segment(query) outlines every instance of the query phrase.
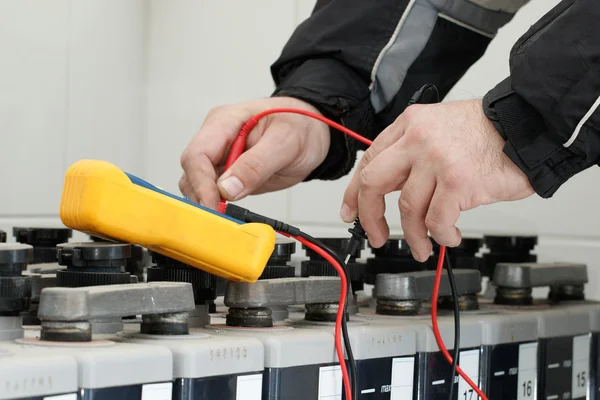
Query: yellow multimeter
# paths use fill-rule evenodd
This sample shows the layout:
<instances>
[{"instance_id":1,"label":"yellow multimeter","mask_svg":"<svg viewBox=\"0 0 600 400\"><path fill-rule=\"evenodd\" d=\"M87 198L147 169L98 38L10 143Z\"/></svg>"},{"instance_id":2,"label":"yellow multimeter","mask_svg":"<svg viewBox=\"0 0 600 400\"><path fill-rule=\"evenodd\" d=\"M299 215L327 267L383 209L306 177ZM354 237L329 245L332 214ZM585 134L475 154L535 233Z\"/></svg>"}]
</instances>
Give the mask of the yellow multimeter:
<instances>
[{"instance_id":1,"label":"yellow multimeter","mask_svg":"<svg viewBox=\"0 0 600 400\"><path fill-rule=\"evenodd\" d=\"M255 282L261 275L275 247L276 233L269 225L257 223L245 223L167 192L123 171L109 162L96 160L80 160L72 165L66 172L60 208L60 218L67 227L95 236L139 245L197 268L232 281Z\"/></svg>"}]
</instances>

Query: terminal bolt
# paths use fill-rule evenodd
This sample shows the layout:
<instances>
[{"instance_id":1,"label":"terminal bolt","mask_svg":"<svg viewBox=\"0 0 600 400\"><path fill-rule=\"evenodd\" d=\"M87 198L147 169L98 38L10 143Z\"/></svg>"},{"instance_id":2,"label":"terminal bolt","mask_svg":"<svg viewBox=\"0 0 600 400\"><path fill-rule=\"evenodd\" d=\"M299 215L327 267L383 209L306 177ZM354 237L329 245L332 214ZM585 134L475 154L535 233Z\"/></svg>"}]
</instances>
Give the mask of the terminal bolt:
<instances>
[{"instance_id":1,"label":"terminal bolt","mask_svg":"<svg viewBox=\"0 0 600 400\"><path fill-rule=\"evenodd\" d=\"M328 322L335 322L339 306L337 303L319 303L315 304L306 304L305 307L306 307L305 320L309 321Z\"/></svg>"},{"instance_id":2,"label":"terminal bolt","mask_svg":"<svg viewBox=\"0 0 600 400\"><path fill-rule=\"evenodd\" d=\"M479 305L478 298L476 294L458 295L458 303L460 311L470 311L479 309ZM450 310L454 309L454 302L452 296L444 296L439 298L438 305L440 309L445 309Z\"/></svg>"},{"instance_id":3,"label":"terminal bolt","mask_svg":"<svg viewBox=\"0 0 600 400\"><path fill-rule=\"evenodd\" d=\"M579 285L561 285L551 286L548 297L549 301L553 302L572 301L576 300L581 301L585 300L585 296L584 283Z\"/></svg>"},{"instance_id":4,"label":"terminal bolt","mask_svg":"<svg viewBox=\"0 0 600 400\"><path fill-rule=\"evenodd\" d=\"M90 321L45 321L41 320L41 333L40 338L42 341L63 342L90 342L92 339L92 333Z\"/></svg>"},{"instance_id":5,"label":"terminal bolt","mask_svg":"<svg viewBox=\"0 0 600 400\"><path fill-rule=\"evenodd\" d=\"M188 312L175 312L173 313L142 315L142 322L140 328L140 332L144 334L163 335L185 335L189 334L189 326L188 324L189 316Z\"/></svg>"},{"instance_id":6,"label":"terminal bolt","mask_svg":"<svg viewBox=\"0 0 600 400\"><path fill-rule=\"evenodd\" d=\"M259 308L229 308L226 318L226 326L243 327L258 327L256 328L273 327L273 321L272 312L270 308L261 307Z\"/></svg>"},{"instance_id":7,"label":"terminal bolt","mask_svg":"<svg viewBox=\"0 0 600 400\"><path fill-rule=\"evenodd\" d=\"M377 299L376 313L382 315L406 316L411 315L417 315L421 309L421 300L395 300Z\"/></svg>"},{"instance_id":8,"label":"terminal bolt","mask_svg":"<svg viewBox=\"0 0 600 400\"><path fill-rule=\"evenodd\" d=\"M500 287L500 286L496 288L496 295L494 300L495 304L504 305L513 305L517 306L524 305L533 305L532 288L516 288Z\"/></svg>"}]
</instances>

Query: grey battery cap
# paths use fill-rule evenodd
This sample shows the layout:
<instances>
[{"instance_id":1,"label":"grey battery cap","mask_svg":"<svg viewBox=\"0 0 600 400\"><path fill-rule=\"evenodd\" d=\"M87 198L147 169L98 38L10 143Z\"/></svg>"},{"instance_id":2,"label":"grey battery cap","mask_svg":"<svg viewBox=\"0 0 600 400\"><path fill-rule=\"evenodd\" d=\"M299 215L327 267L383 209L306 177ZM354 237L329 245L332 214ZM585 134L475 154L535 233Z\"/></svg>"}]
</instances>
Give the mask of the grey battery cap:
<instances>
[{"instance_id":1,"label":"grey battery cap","mask_svg":"<svg viewBox=\"0 0 600 400\"><path fill-rule=\"evenodd\" d=\"M384 245L378 248L374 248L369 244L373 256L366 259L365 278L365 282L369 284L375 284L376 276L380 274L419 271L428 269L428 262L419 262L415 260L408 245L403 236L393 235L388 238Z\"/></svg>"},{"instance_id":2,"label":"grey battery cap","mask_svg":"<svg viewBox=\"0 0 600 400\"><path fill-rule=\"evenodd\" d=\"M505 251L528 252L534 249L538 242L538 236L533 234L527 235L517 234L513 235L509 234L494 235L488 234L483 239L486 246L493 251Z\"/></svg>"},{"instance_id":3,"label":"grey battery cap","mask_svg":"<svg viewBox=\"0 0 600 400\"><path fill-rule=\"evenodd\" d=\"M76 243L63 243L56 246L57 250L57 257L59 265L72 266L78 266L85 267L100 262L104 262L116 260L124 260L123 263L118 263L124 265L125 260L131 257L131 245L119 243L101 242L78 242Z\"/></svg>"},{"instance_id":4,"label":"grey battery cap","mask_svg":"<svg viewBox=\"0 0 600 400\"><path fill-rule=\"evenodd\" d=\"M351 238L317 238L318 241L322 243L333 251L344 260L346 257L346 251L350 242ZM313 250L309 248L308 249L306 245L302 245L303 249L305 249L307 256L312 260L324 260L321 256ZM360 242L359 246L353 254L351 254L351 260L355 260L355 259L360 257L362 251L365 247L365 240L360 238Z\"/></svg>"},{"instance_id":5,"label":"grey battery cap","mask_svg":"<svg viewBox=\"0 0 600 400\"><path fill-rule=\"evenodd\" d=\"M152 259L157 265L146 269L146 282L159 281L186 282L191 283L194 291L194 297L197 304L204 304L208 301L213 301L217 298L216 291L217 281L216 276L161 254L155 252L151 252Z\"/></svg>"},{"instance_id":6,"label":"grey battery cap","mask_svg":"<svg viewBox=\"0 0 600 400\"><path fill-rule=\"evenodd\" d=\"M483 236L479 237L475 236L464 236L458 246L452 248L453 253L468 254L473 255L479 251L483 247L484 241ZM440 246L434 241L432 241L433 248L433 252L436 256L439 254Z\"/></svg>"},{"instance_id":7,"label":"grey battery cap","mask_svg":"<svg viewBox=\"0 0 600 400\"><path fill-rule=\"evenodd\" d=\"M32 260L33 256L33 246L27 244L15 243L0 243L0 270L3 265L22 264L28 264Z\"/></svg>"},{"instance_id":8,"label":"grey battery cap","mask_svg":"<svg viewBox=\"0 0 600 400\"><path fill-rule=\"evenodd\" d=\"M277 238L274 249L270 257L267 262L266 266L258 280L271 279L295 277L295 268L293 265L289 264L293 255L296 251L296 242L290 239L284 238Z\"/></svg>"},{"instance_id":9,"label":"grey battery cap","mask_svg":"<svg viewBox=\"0 0 600 400\"><path fill-rule=\"evenodd\" d=\"M21 243L30 244L34 246L54 246L60 243L67 242L72 235L72 230L68 228L38 227L13 227L13 234L17 241Z\"/></svg>"},{"instance_id":10,"label":"grey battery cap","mask_svg":"<svg viewBox=\"0 0 600 400\"><path fill-rule=\"evenodd\" d=\"M290 278L270 279L260 280L254 283L234 282L228 282L226 289L224 300L225 305L232 308L260 308L278 306L325 303L334 303L339 301L340 291L340 279L336 277L323 277L301 278Z\"/></svg>"},{"instance_id":11,"label":"grey battery cap","mask_svg":"<svg viewBox=\"0 0 600 400\"><path fill-rule=\"evenodd\" d=\"M374 297L380 300L390 300L394 301L417 300L422 301L429 300L432 295L436 272L434 271L417 271L408 273L392 274L377 274L374 292ZM457 269L453 271L459 296L479 293L481 290L481 280L479 271L475 270L465 270ZM440 297L452 295L447 273L443 273L441 277L439 292Z\"/></svg>"},{"instance_id":12,"label":"grey battery cap","mask_svg":"<svg viewBox=\"0 0 600 400\"><path fill-rule=\"evenodd\" d=\"M284 238L277 238L273 251L266 265L284 265L291 260L291 256L296 252L296 242L290 239Z\"/></svg>"},{"instance_id":13,"label":"grey battery cap","mask_svg":"<svg viewBox=\"0 0 600 400\"><path fill-rule=\"evenodd\" d=\"M405 240L403 236L397 235L391 235L384 244L383 246L376 248L372 247L369 242L369 246L372 252L375 257L390 258L401 256L410 255L410 248Z\"/></svg>"},{"instance_id":14,"label":"grey battery cap","mask_svg":"<svg viewBox=\"0 0 600 400\"><path fill-rule=\"evenodd\" d=\"M0 243L0 316L10 316L20 312L28 308L31 295L31 283L30 278L22 275L22 271L32 259L33 253L33 247L27 244L11 243Z\"/></svg>"},{"instance_id":15,"label":"grey battery cap","mask_svg":"<svg viewBox=\"0 0 600 400\"><path fill-rule=\"evenodd\" d=\"M122 243L86 242L78 242L74 243L64 243L56 246L58 264L66 266L66 270L57 270L57 286L66 287L75 287L120 284L129 283L131 279L129 273L122 271L131 255L131 245Z\"/></svg>"},{"instance_id":16,"label":"grey battery cap","mask_svg":"<svg viewBox=\"0 0 600 400\"><path fill-rule=\"evenodd\" d=\"M527 289L537 287L546 287L560 285L581 285L588 282L587 268L585 264L575 263L558 262L554 263L500 263L496 266L493 278L494 284L499 287L519 289Z\"/></svg>"},{"instance_id":17,"label":"grey battery cap","mask_svg":"<svg viewBox=\"0 0 600 400\"><path fill-rule=\"evenodd\" d=\"M34 246L33 255L33 259L30 264L52 263L56 262L56 244L67 242L72 235L72 230L68 228L20 227L14 227L13 232L17 242Z\"/></svg>"}]
</instances>

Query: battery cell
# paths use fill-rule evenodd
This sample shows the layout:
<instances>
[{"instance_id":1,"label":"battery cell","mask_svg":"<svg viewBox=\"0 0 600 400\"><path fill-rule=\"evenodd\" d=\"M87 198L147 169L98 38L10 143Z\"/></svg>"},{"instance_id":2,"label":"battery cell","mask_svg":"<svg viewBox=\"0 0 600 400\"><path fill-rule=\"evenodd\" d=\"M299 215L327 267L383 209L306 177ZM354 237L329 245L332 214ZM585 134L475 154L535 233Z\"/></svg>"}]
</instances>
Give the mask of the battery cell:
<instances>
[{"instance_id":1,"label":"battery cell","mask_svg":"<svg viewBox=\"0 0 600 400\"><path fill-rule=\"evenodd\" d=\"M152 335L136 333L127 333L120 336L120 342L165 346L170 350L173 356L173 400L215 399L230 400L260 400L262 396L263 362L264 356L262 343L256 339L240 337L232 337L221 335L209 335L205 329L193 328L188 335L169 336L165 335Z\"/></svg>"},{"instance_id":2,"label":"battery cell","mask_svg":"<svg viewBox=\"0 0 600 400\"><path fill-rule=\"evenodd\" d=\"M416 330L408 324L382 324L372 320L368 321L351 317L351 320L347 323L350 342L355 362L358 385L359 399L379 400L402 399L412 397L414 387L416 344ZM310 321L303 320L303 313L292 313L292 321L288 324L299 329L310 329L319 330L333 335L335 329L334 323Z\"/></svg>"},{"instance_id":3,"label":"battery cell","mask_svg":"<svg viewBox=\"0 0 600 400\"><path fill-rule=\"evenodd\" d=\"M35 348L19 345L13 342L0 342L0 399L5 400L9 399L46 400L77 400L78 378L77 364L74 358L64 354L48 354L44 352L40 352Z\"/></svg>"},{"instance_id":4,"label":"battery cell","mask_svg":"<svg viewBox=\"0 0 600 400\"><path fill-rule=\"evenodd\" d=\"M307 398L321 400L342 400L342 379L341 368L337 360L333 332L328 332L311 329L299 329L277 323L273 327L265 328L248 328L223 325L210 325L205 328L210 335L228 336L240 338L253 338L259 340L264 347L263 400L303 400Z\"/></svg>"},{"instance_id":5,"label":"battery cell","mask_svg":"<svg viewBox=\"0 0 600 400\"><path fill-rule=\"evenodd\" d=\"M146 400L146 398L154 400L167 400L171 398L172 386L172 358L168 349L162 346L136 345L100 340L84 343L73 343L45 342L35 339L24 338L13 342L19 345L28 348L30 352L34 352L42 359L48 357L67 356L75 361L78 373L73 375L77 377L77 400Z\"/></svg>"}]
</instances>

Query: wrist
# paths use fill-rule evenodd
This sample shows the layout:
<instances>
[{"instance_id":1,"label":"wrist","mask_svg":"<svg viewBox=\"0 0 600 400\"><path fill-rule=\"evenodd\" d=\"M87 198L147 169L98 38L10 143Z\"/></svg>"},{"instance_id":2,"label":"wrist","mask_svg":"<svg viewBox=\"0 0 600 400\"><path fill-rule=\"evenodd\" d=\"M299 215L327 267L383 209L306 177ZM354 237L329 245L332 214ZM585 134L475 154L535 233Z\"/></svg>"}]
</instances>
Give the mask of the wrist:
<instances>
[{"instance_id":1,"label":"wrist","mask_svg":"<svg viewBox=\"0 0 600 400\"><path fill-rule=\"evenodd\" d=\"M504 151L505 155L525 174L536 193L543 198L550 198L567 181L576 174L594 164L583 157L572 152L561 144L553 140L541 114L528 103L512 89L510 78L507 78L484 96L482 106L485 115L496 128L501 137L505 140Z\"/></svg>"},{"instance_id":2,"label":"wrist","mask_svg":"<svg viewBox=\"0 0 600 400\"><path fill-rule=\"evenodd\" d=\"M277 87L272 96L277 97L293 97L309 103L320 111L323 116L367 137L372 130L373 111L370 105L368 84L350 68L338 60L327 58L305 60L276 78ZM334 180L349 174L356 161L356 152L363 148L357 141L332 128L328 128L329 138L329 145L326 156L322 163L312 171L305 181L317 179L322 180Z\"/></svg>"}]
</instances>

